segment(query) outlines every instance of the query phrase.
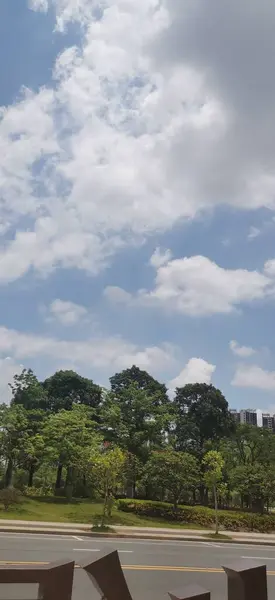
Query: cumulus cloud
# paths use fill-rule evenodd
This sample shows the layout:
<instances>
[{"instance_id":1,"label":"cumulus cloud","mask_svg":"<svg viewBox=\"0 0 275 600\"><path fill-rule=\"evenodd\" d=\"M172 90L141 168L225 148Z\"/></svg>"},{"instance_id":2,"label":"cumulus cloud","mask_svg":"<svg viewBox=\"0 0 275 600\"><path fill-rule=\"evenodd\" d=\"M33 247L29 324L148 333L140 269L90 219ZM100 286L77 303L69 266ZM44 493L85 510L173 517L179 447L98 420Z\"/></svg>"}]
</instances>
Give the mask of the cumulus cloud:
<instances>
[{"instance_id":1,"label":"cumulus cloud","mask_svg":"<svg viewBox=\"0 0 275 600\"><path fill-rule=\"evenodd\" d=\"M274 291L274 280L270 278L264 273L242 269L229 269L223 268L204 256L194 256L171 260L157 269L154 288L150 290L141 290L130 298L128 293L116 288L116 294L120 294L125 301L148 306L156 306L169 311L173 311L192 316L210 316L216 314L227 314L237 309L240 305L263 299Z\"/></svg>"},{"instance_id":2,"label":"cumulus cloud","mask_svg":"<svg viewBox=\"0 0 275 600\"><path fill-rule=\"evenodd\" d=\"M275 208L274 193L275 174L274 165L275 138L272 126L275 110L273 101L272 58L275 47L274 32L275 10L271 0L245 0L244 5L234 0L227 4L214 0L209 8L203 0L141 0L137 2L125 0L30 0L31 9L44 11L50 8L56 13L56 28L62 31L71 21L81 24L82 39L79 47L67 48L57 59L54 71L55 83L52 89L41 89L36 94L26 90L17 103L0 111L0 181L2 193L0 219L14 224L17 232L6 239L0 248L0 281L5 282L19 278L31 270L46 275L56 268L80 268L94 275L107 266L115 253L130 244L142 243L147 235L164 231L220 204L228 204L240 209Z\"/></svg>"},{"instance_id":3,"label":"cumulus cloud","mask_svg":"<svg viewBox=\"0 0 275 600\"><path fill-rule=\"evenodd\" d=\"M0 358L0 392L1 402L8 403L10 402L12 394L10 389L9 384L13 382L14 375L21 373L24 367L23 365L17 362L11 357L8 356L4 358Z\"/></svg>"},{"instance_id":4,"label":"cumulus cloud","mask_svg":"<svg viewBox=\"0 0 275 600\"><path fill-rule=\"evenodd\" d=\"M170 389L174 389L178 387L181 387L187 384L199 383L203 383L210 384L214 373L216 369L216 366L209 363L201 358L191 358L188 362L184 368L177 377L170 381L169 386Z\"/></svg>"},{"instance_id":5,"label":"cumulus cloud","mask_svg":"<svg viewBox=\"0 0 275 600\"><path fill-rule=\"evenodd\" d=\"M243 358L247 358L250 357L255 354L256 351L251 347L239 345L237 341L236 340L232 340L231 342L230 340L229 346L232 352L236 355Z\"/></svg>"},{"instance_id":6,"label":"cumulus cloud","mask_svg":"<svg viewBox=\"0 0 275 600\"><path fill-rule=\"evenodd\" d=\"M74 303L69 301L64 301L59 299L55 299L49 306L49 318L52 318L57 321L66 326L70 326L74 325L78 323L83 319L88 316L88 310L83 306Z\"/></svg>"},{"instance_id":7,"label":"cumulus cloud","mask_svg":"<svg viewBox=\"0 0 275 600\"><path fill-rule=\"evenodd\" d=\"M248 234L247 238L249 241L253 241L255 239L260 236L261 232L262 231L258 228L254 226L251 226Z\"/></svg>"},{"instance_id":8,"label":"cumulus cloud","mask_svg":"<svg viewBox=\"0 0 275 600\"><path fill-rule=\"evenodd\" d=\"M156 248L156 249L150 259L150 263L154 268L158 268L169 262L172 258L172 254L171 250L168 249L163 251L159 248Z\"/></svg>"},{"instance_id":9,"label":"cumulus cloud","mask_svg":"<svg viewBox=\"0 0 275 600\"><path fill-rule=\"evenodd\" d=\"M126 304L130 303L132 298L131 294L127 292L121 288L117 286L107 286L104 290L103 294L109 301L114 303L115 304Z\"/></svg>"},{"instance_id":10,"label":"cumulus cloud","mask_svg":"<svg viewBox=\"0 0 275 600\"><path fill-rule=\"evenodd\" d=\"M275 371L269 371L265 370L259 366L255 365L239 365L235 373L232 383L233 386L248 388L253 388L265 391L275 391Z\"/></svg>"},{"instance_id":11,"label":"cumulus cloud","mask_svg":"<svg viewBox=\"0 0 275 600\"><path fill-rule=\"evenodd\" d=\"M40 357L45 357L60 362L69 363L73 361L76 366L88 366L104 370L113 371L132 366L134 364L149 371L157 373L170 368L177 364L177 347L167 343L159 346L140 347L119 337L92 337L86 340L64 340L51 337L45 337L29 333L23 333L0 326L0 354L9 353L15 361Z\"/></svg>"}]
</instances>

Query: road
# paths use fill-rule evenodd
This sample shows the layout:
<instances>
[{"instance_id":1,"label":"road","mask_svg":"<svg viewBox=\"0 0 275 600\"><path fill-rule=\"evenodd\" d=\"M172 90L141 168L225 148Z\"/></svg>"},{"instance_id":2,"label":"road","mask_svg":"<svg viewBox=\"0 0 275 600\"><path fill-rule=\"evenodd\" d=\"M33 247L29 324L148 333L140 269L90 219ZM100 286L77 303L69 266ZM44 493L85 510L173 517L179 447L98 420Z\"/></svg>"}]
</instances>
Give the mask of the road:
<instances>
[{"instance_id":1,"label":"road","mask_svg":"<svg viewBox=\"0 0 275 600\"><path fill-rule=\"evenodd\" d=\"M84 557L96 557L101 550L118 549L128 584L134 600L168 600L167 592L172 591L186 584L196 582L212 592L212 600L224 600L226 596L226 576L220 569L223 564L228 564L242 558L252 558L266 564L269 572L268 583L270 597L275 596L275 547L193 542L159 541L83 538L76 536L65 536L0 533L0 561L35 563L52 561L64 558L72 558L77 562ZM98 600L99 596L85 573L80 569L76 569L73 600ZM0 587L0 600L22 599L29 600L36 597L37 592L34 586L4 586Z\"/></svg>"}]
</instances>

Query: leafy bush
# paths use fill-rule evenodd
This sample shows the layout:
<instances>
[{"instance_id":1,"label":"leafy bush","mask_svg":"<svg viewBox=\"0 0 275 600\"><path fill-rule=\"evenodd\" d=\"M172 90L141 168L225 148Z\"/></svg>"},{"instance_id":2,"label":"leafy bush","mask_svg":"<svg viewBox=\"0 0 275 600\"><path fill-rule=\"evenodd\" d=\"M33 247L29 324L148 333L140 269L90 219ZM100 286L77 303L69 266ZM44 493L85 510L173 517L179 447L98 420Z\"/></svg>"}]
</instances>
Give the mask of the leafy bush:
<instances>
[{"instance_id":1,"label":"leafy bush","mask_svg":"<svg viewBox=\"0 0 275 600\"><path fill-rule=\"evenodd\" d=\"M9 488L5 488L1 490L0 491L0 502L4 504L4 509L7 510L12 506L21 502L22 497L20 492L14 488L10 487Z\"/></svg>"},{"instance_id":2,"label":"leafy bush","mask_svg":"<svg viewBox=\"0 0 275 600\"><path fill-rule=\"evenodd\" d=\"M181 506L175 511L172 504L167 503L125 499L117 500L117 506L119 510L126 512L131 512L143 517L162 519L175 522L182 523L196 524L206 528L212 527L215 522L215 511L209 508L200 506ZM252 513L223 511L219 511L219 521L221 529L235 531L252 531L264 533L268 533L275 530L275 515L260 515Z\"/></svg>"}]
</instances>

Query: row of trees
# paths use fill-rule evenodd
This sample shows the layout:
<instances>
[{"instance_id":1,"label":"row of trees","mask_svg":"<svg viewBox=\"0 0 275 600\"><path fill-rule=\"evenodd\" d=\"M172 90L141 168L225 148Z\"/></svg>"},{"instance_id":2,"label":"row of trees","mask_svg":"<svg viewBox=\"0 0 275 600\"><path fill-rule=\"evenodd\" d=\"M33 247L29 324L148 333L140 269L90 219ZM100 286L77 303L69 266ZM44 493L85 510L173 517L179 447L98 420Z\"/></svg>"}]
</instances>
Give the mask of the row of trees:
<instances>
[{"instance_id":1,"label":"row of trees","mask_svg":"<svg viewBox=\"0 0 275 600\"><path fill-rule=\"evenodd\" d=\"M99 494L105 498L104 508L109 510L113 494L124 492L128 495L145 497L149 499L171 500L176 508L179 501L227 506L240 503L243 507L262 511L275 500L275 436L268 431L254 427L236 425L229 412L227 402L221 392L211 385L201 384L187 385L177 390L172 401L168 398L166 387L147 373L134 366L110 378L110 390L103 390L92 381L72 371L60 371L41 383L30 369L15 376L12 385L12 400L10 406L0 405L0 451L4 487L13 485L40 488L45 492L54 489L57 494L65 492L67 497Z\"/></svg>"}]
</instances>

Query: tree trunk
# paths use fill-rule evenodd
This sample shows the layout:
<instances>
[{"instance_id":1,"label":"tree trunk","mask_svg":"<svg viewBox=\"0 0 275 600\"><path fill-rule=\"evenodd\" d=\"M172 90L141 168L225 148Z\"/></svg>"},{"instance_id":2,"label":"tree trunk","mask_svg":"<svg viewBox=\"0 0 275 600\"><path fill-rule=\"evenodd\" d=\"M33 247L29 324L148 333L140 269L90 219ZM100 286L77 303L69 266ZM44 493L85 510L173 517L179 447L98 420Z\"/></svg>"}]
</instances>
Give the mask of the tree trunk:
<instances>
[{"instance_id":1,"label":"tree trunk","mask_svg":"<svg viewBox=\"0 0 275 600\"><path fill-rule=\"evenodd\" d=\"M218 506L217 489L215 484L213 487L214 498L215 510L215 533L217 536L219 531L218 514Z\"/></svg>"},{"instance_id":2,"label":"tree trunk","mask_svg":"<svg viewBox=\"0 0 275 600\"><path fill-rule=\"evenodd\" d=\"M59 464L57 470L56 481L55 485L55 489L58 490L61 488L62 473L63 465L61 464Z\"/></svg>"},{"instance_id":3,"label":"tree trunk","mask_svg":"<svg viewBox=\"0 0 275 600\"><path fill-rule=\"evenodd\" d=\"M29 470L28 483L28 487L32 487L33 485L33 480L35 469L34 465L31 465L30 469Z\"/></svg>"},{"instance_id":4,"label":"tree trunk","mask_svg":"<svg viewBox=\"0 0 275 600\"><path fill-rule=\"evenodd\" d=\"M11 458L8 461L8 462L5 474L5 487L12 487L13 469L13 462Z\"/></svg>"},{"instance_id":5,"label":"tree trunk","mask_svg":"<svg viewBox=\"0 0 275 600\"><path fill-rule=\"evenodd\" d=\"M72 501L73 491L73 468L72 466L68 466L67 469L66 479L65 488L66 495L68 502L71 502Z\"/></svg>"}]
</instances>

